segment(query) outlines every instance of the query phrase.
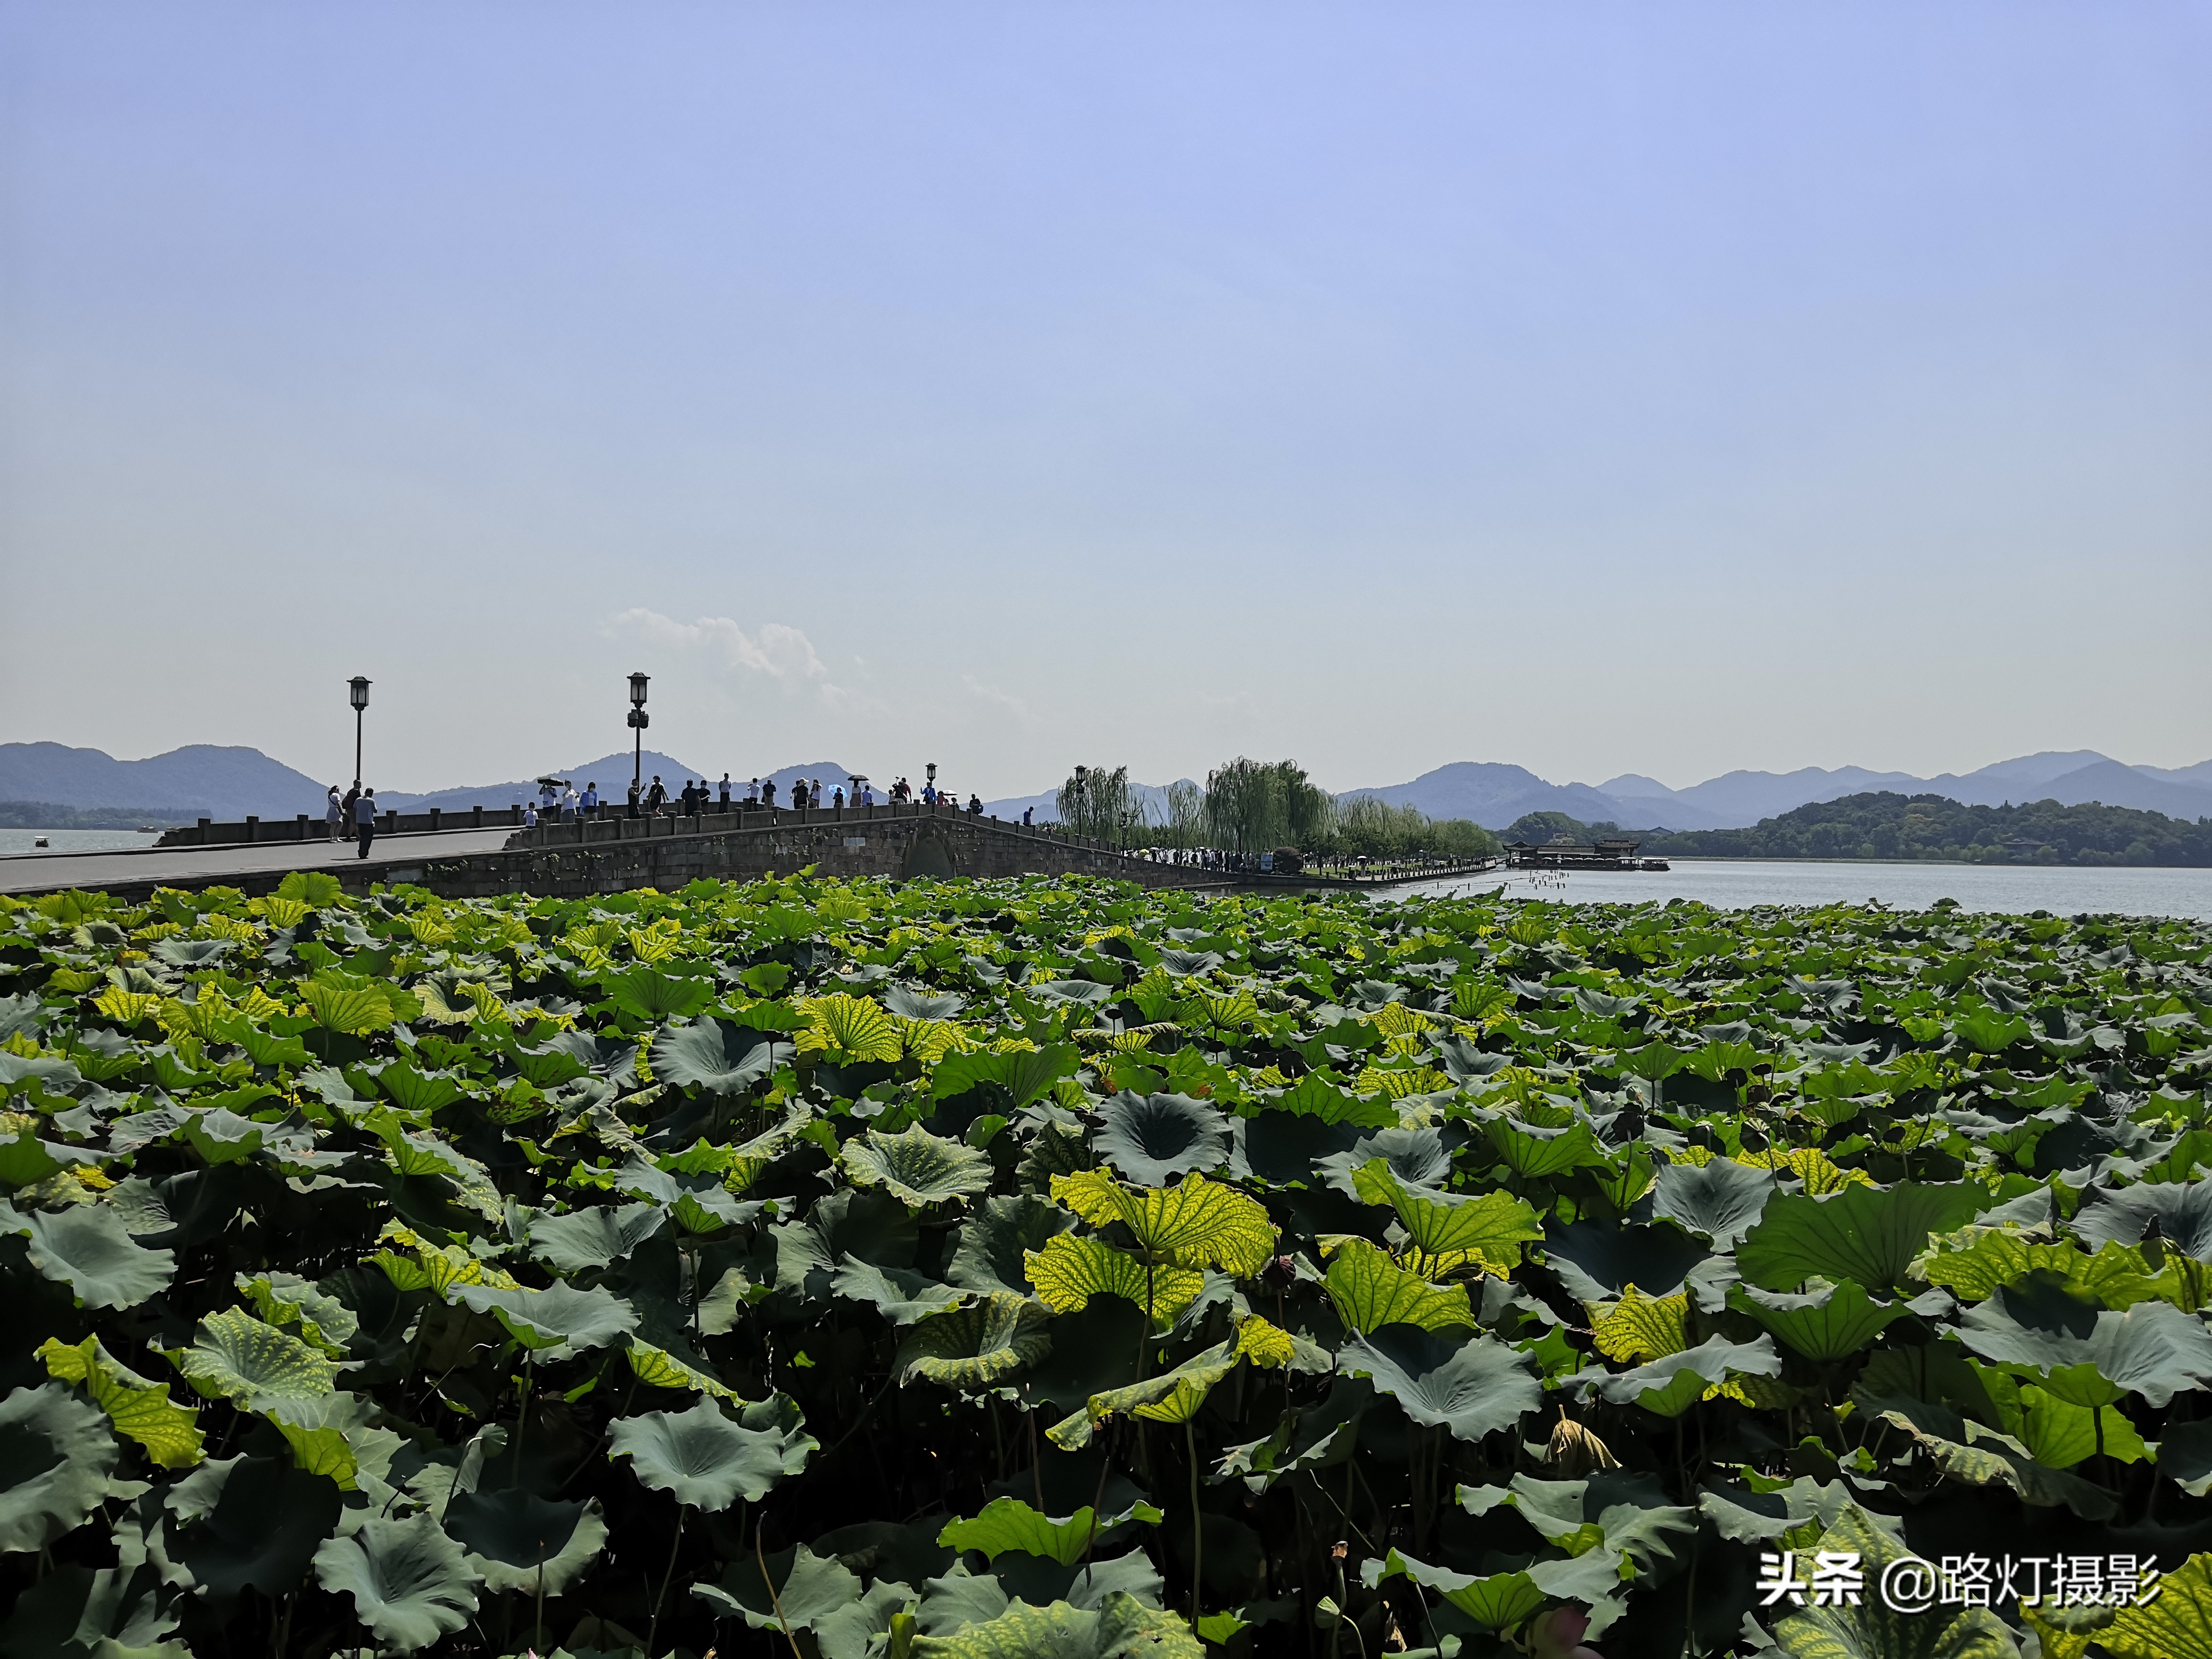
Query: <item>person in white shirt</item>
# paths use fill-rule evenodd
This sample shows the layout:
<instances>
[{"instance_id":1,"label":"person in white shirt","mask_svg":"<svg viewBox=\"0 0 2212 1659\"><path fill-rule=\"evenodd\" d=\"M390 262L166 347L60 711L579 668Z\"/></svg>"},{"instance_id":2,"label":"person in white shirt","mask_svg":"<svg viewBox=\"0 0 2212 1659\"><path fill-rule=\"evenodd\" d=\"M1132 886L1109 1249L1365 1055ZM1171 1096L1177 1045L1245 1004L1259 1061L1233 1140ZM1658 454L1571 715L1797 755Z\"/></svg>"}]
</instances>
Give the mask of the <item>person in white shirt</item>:
<instances>
[{"instance_id":1,"label":"person in white shirt","mask_svg":"<svg viewBox=\"0 0 2212 1659\"><path fill-rule=\"evenodd\" d=\"M535 803L525 801L523 822L526 828L533 828L538 825L538 817Z\"/></svg>"},{"instance_id":2,"label":"person in white shirt","mask_svg":"<svg viewBox=\"0 0 2212 1659\"><path fill-rule=\"evenodd\" d=\"M343 810L337 786L334 784L330 787L326 809L326 817L329 841L334 843L340 840Z\"/></svg>"},{"instance_id":3,"label":"person in white shirt","mask_svg":"<svg viewBox=\"0 0 2212 1659\"><path fill-rule=\"evenodd\" d=\"M748 806L757 806L761 799L759 779L756 776L748 784L745 795L745 802Z\"/></svg>"},{"instance_id":4,"label":"person in white shirt","mask_svg":"<svg viewBox=\"0 0 2212 1659\"><path fill-rule=\"evenodd\" d=\"M571 782L566 787L563 793L563 805L565 812L571 817L574 815L580 803L580 798Z\"/></svg>"}]
</instances>

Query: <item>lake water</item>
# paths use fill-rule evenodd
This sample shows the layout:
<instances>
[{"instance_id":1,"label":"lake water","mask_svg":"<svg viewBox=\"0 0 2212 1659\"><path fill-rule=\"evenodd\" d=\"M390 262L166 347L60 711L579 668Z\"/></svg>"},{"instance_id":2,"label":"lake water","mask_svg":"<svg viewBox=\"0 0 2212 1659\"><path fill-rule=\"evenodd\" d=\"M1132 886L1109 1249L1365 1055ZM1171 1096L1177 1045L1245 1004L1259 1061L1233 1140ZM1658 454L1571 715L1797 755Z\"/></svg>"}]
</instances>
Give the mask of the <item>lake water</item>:
<instances>
[{"instance_id":1,"label":"lake water","mask_svg":"<svg viewBox=\"0 0 2212 1659\"><path fill-rule=\"evenodd\" d=\"M1770 905L1809 906L1875 900L1897 908L1924 908L1947 896L1968 910L2022 914L2040 909L2067 916L2087 912L2182 917L2212 921L2212 868L2000 866L1881 861L1701 860L1674 859L1669 872L1502 872L1394 890L1395 896L1503 889L1507 896L1571 902L1638 902L1683 897L1727 908Z\"/></svg>"},{"instance_id":2,"label":"lake water","mask_svg":"<svg viewBox=\"0 0 2212 1659\"><path fill-rule=\"evenodd\" d=\"M149 847L157 842L160 834L115 830L57 830L0 829L0 854L28 854L35 851L81 853ZM50 844L46 849L34 849L33 842L39 836L46 837Z\"/></svg>"}]
</instances>

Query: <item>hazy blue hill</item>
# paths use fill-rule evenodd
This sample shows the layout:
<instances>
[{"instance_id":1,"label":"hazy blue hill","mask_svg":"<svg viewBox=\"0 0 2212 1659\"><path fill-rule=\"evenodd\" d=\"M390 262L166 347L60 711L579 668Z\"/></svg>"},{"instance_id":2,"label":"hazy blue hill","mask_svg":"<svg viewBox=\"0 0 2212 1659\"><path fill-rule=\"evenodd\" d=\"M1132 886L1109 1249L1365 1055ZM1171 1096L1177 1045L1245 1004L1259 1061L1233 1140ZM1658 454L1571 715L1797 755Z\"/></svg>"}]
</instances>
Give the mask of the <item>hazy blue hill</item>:
<instances>
[{"instance_id":1,"label":"hazy blue hill","mask_svg":"<svg viewBox=\"0 0 2212 1659\"><path fill-rule=\"evenodd\" d=\"M325 785L248 746L191 745L137 761L120 761L101 750L40 742L0 744L0 799L73 806L156 808L187 818L200 815L234 820L250 813L273 818L321 811Z\"/></svg>"},{"instance_id":2,"label":"hazy blue hill","mask_svg":"<svg viewBox=\"0 0 2212 1659\"><path fill-rule=\"evenodd\" d=\"M1623 799L1581 784L1553 785L1521 767L1507 763L1460 762L1431 770L1406 783L1346 791L1345 799L1371 797L1393 805L1412 805L1434 819L1463 818L1498 830L1533 811L1559 811L1583 822L1611 820L1626 827L1647 828L1660 823L1671 829L1713 827L1720 821L1679 793L1662 799Z\"/></svg>"}]
</instances>

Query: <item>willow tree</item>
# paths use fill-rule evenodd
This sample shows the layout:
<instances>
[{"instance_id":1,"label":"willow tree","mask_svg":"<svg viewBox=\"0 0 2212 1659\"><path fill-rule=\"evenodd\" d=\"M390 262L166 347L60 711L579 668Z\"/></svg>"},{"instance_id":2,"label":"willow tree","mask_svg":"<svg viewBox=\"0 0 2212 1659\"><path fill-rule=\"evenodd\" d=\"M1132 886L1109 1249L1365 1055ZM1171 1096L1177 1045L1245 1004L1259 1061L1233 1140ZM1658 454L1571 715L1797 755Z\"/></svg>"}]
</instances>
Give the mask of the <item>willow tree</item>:
<instances>
[{"instance_id":1,"label":"willow tree","mask_svg":"<svg viewBox=\"0 0 2212 1659\"><path fill-rule=\"evenodd\" d=\"M1212 844L1243 853L1267 850L1285 844L1303 848L1316 845L1329 831L1336 806L1333 797L1310 781L1304 769L1293 761L1261 763L1240 757L1208 774L1203 813L1206 832Z\"/></svg>"},{"instance_id":2,"label":"willow tree","mask_svg":"<svg viewBox=\"0 0 2212 1659\"><path fill-rule=\"evenodd\" d=\"M1109 769L1102 767L1078 767L1060 787L1055 800L1060 823L1076 834L1115 844L1127 844L1133 830L1149 822L1145 802L1130 783L1127 765Z\"/></svg>"}]
</instances>

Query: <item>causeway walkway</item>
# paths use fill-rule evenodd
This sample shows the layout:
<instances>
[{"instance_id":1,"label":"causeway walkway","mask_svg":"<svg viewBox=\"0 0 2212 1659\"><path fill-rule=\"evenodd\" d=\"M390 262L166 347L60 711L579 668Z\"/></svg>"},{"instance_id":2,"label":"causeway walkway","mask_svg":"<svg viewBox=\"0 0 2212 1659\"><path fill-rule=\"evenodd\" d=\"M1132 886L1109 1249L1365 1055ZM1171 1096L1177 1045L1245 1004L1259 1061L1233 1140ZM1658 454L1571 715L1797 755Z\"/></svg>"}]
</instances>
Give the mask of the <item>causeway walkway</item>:
<instances>
[{"instance_id":1,"label":"causeway walkway","mask_svg":"<svg viewBox=\"0 0 2212 1659\"><path fill-rule=\"evenodd\" d=\"M358 871L363 867L354 843L319 841L131 849L90 853L47 852L0 855L0 892L40 892L75 888L89 890L148 882L193 886L222 883L234 877L303 870ZM492 829L378 836L374 842L367 865L420 864L426 859L500 851L515 832L505 825Z\"/></svg>"}]
</instances>

